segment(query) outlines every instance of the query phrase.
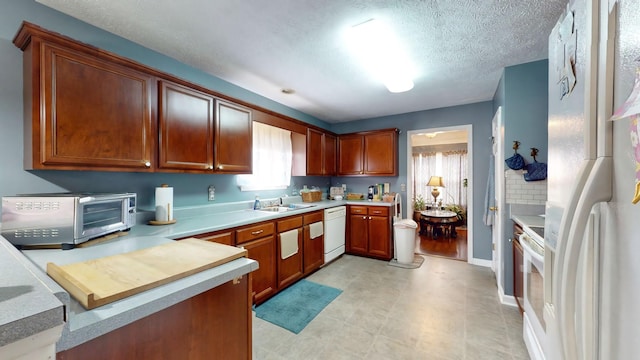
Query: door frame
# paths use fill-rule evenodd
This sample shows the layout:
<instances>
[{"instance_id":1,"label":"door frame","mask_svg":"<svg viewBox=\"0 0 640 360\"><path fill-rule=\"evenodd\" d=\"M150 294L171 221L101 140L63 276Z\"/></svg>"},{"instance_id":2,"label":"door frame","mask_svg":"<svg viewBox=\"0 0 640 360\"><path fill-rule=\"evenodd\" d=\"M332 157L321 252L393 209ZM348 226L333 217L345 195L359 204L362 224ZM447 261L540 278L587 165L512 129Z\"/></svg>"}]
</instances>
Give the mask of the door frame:
<instances>
[{"instance_id":1,"label":"door frame","mask_svg":"<svg viewBox=\"0 0 640 360\"><path fill-rule=\"evenodd\" d=\"M502 265L504 257L503 240L505 238L504 225L506 218L505 183L504 174L505 170L504 163L505 156L504 145L504 120L502 106L497 108L492 120L492 156L494 156L494 209L490 213L493 218L493 223L491 228L492 238L492 269L495 274L500 296L504 297L503 275L504 268ZM500 300L504 303L503 299Z\"/></svg>"},{"instance_id":2,"label":"door frame","mask_svg":"<svg viewBox=\"0 0 640 360\"><path fill-rule=\"evenodd\" d=\"M467 131L467 137L468 173L467 200L467 263L476 264L473 254L473 233L474 216L473 193L474 182L473 178L474 174L473 167L473 127L471 123L466 125L462 125L446 127L428 128L407 131L407 184L408 182L407 191L406 214L413 214L412 204L414 195L413 190L412 148L411 136L421 133L425 133L455 131Z\"/></svg>"}]
</instances>

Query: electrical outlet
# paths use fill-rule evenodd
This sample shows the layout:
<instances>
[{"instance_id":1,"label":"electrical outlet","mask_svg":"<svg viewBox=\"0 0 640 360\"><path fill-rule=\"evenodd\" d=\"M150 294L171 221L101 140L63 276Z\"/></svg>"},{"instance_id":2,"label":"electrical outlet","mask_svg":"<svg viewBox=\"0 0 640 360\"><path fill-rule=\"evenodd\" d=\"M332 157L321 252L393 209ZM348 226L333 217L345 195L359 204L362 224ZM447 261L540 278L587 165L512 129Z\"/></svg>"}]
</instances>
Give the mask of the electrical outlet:
<instances>
[{"instance_id":1,"label":"electrical outlet","mask_svg":"<svg viewBox=\"0 0 640 360\"><path fill-rule=\"evenodd\" d=\"M401 192L405 192L406 190L406 184L402 183L400 187L401 187Z\"/></svg>"},{"instance_id":2,"label":"electrical outlet","mask_svg":"<svg viewBox=\"0 0 640 360\"><path fill-rule=\"evenodd\" d=\"M212 185L211 184L208 188L208 201L214 201L215 199L215 187Z\"/></svg>"}]
</instances>

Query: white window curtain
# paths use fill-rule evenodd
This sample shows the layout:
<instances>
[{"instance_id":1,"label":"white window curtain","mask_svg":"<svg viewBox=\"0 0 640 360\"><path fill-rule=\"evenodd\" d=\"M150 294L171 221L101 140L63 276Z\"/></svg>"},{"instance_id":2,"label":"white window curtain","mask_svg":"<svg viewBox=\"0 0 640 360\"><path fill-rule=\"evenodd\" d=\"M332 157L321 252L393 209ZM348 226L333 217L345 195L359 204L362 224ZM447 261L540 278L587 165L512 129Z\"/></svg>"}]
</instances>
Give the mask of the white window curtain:
<instances>
[{"instance_id":1,"label":"white window curtain","mask_svg":"<svg viewBox=\"0 0 640 360\"><path fill-rule=\"evenodd\" d=\"M253 173L249 175L237 175L237 182L242 191L268 190L277 189L285 189L290 185L292 162L292 151L291 132L283 129L253 121Z\"/></svg>"},{"instance_id":2,"label":"white window curtain","mask_svg":"<svg viewBox=\"0 0 640 360\"><path fill-rule=\"evenodd\" d=\"M468 166L467 161L468 157L466 151L454 151L443 153L442 160L442 175L445 188L440 190L444 195L442 198L444 204L457 204L463 207L467 207L467 189L464 185L464 181L468 178L467 173Z\"/></svg>"},{"instance_id":3,"label":"white window curtain","mask_svg":"<svg viewBox=\"0 0 640 360\"><path fill-rule=\"evenodd\" d=\"M413 172L414 176L413 187L413 193L416 198L420 195L428 202L432 202L431 189L426 185L431 175L436 175L436 152L431 153L426 153L414 154L413 159Z\"/></svg>"},{"instance_id":4,"label":"white window curtain","mask_svg":"<svg viewBox=\"0 0 640 360\"><path fill-rule=\"evenodd\" d=\"M431 193L432 188L426 185L431 176L442 176L444 187L439 189L440 193L438 200L442 200L443 205L451 204L455 204L467 207L467 189L464 185L465 179L467 179L468 157L466 151L450 151L448 152L426 152L414 154L413 159L413 188L414 197L420 195L429 203L434 202Z\"/></svg>"}]
</instances>

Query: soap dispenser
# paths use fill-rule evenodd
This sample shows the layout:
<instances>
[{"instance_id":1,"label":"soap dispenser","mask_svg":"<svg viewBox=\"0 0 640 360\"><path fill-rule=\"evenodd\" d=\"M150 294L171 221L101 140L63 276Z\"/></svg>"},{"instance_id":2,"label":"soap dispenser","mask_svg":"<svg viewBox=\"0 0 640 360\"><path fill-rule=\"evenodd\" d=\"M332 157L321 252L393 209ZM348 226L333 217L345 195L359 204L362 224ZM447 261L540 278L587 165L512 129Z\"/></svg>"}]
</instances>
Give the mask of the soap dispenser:
<instances>
[{"instance_id":1,"label":"soap dispenser","mask_svg":"<svg viewBox=\"0 0 640 360\"><path fill-rule=\"evenodd\" d=\"M259 196L256 196L255 198L254 205L253 209L255 210L259 210L261 207Z\"/></svg>"}]
</instances>

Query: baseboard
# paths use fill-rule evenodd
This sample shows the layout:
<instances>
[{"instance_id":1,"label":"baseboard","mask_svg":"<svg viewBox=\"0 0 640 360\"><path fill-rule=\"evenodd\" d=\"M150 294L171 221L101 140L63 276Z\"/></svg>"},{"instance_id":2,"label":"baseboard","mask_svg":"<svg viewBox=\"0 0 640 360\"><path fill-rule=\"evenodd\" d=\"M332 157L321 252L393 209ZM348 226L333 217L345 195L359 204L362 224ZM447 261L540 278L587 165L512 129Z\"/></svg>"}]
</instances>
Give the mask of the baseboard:
<instances>
[{"instance_id":1,"label":"baseboard","mask_svg":"<svg viewBox=\"0 0 640 360\"><path fill-rule=\"evenodd\" d=\"M491 267L492 265L492 260L488 260L482 259L473 258L467 263L474 265L476 265L486 267Z\"/></svg>"},{"instance_id":2,"label":"baseboard","mask_svg":"<svg viewBox=\"0 0 640 360\"><path fill-rule=\"evenodd\" d=\"M499 299L501 304L510 306L514 307L518 307L517 303L514 296L505 294L503 289L502 286L498 286L498 291Z\"/></svg>"}]
</instances>

